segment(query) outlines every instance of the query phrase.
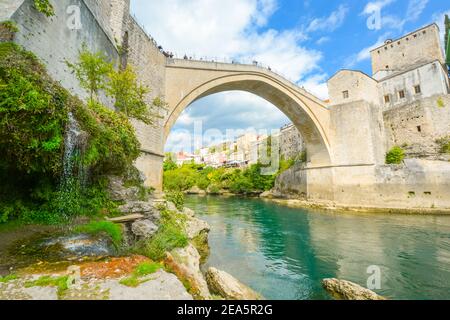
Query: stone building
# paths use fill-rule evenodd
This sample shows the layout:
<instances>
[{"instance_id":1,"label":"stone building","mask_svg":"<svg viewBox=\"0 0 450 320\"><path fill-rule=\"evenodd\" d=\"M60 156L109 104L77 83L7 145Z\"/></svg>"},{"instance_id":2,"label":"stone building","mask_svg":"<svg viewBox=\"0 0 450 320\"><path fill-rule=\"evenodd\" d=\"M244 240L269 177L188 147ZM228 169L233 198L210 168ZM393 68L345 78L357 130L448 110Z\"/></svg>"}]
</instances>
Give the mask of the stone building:
<instances>
[{"instance_id":1,"label":"stone building","mask_svg":"<svg viewBox=\"0 0 450 320\"><path fill-rule=\"evenodd\" d=\"M280 145L280 156L286 159L293 159L298 157L305 149L304 141L300 133L296 127L291 123L281 128L280 131L279 141Z\"/></svg>"},{"instance_id":2,"label":"stone building","mask_svg":"<svg viewBox=\"0 0 450 320\"><path fill-rule=\"evenodd\" d=\"M444 106L448 103L450 86L444 54L441 47L439 29L436 24L431 24L408 34L398 39L388 40L381 46L371 50L372 68L372 77L359 71L347 70L341 70L328 80L328 84L331 108L348 105L360 101L366 101L375 108L373 112L381 112L384 124L384 135L386 150L395 145L402 146L406 151L408 157L433 158L439 158L439 147L435 141L450 134L450 112Z\"/></svg>"}]
</instances>

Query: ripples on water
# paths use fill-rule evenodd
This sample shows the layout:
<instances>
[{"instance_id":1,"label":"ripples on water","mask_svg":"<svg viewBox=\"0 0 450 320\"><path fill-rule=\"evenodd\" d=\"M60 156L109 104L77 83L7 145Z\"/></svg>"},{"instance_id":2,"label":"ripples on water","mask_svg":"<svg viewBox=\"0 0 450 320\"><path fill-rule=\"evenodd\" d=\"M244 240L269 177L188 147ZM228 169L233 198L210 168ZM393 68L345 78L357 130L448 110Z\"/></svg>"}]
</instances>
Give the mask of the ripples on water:
<instances>
[{"instance_id":1,"label":"ripples on water","mask_svg":"<svg viewBox=\"0 0 450 320\"><path fill-rule=\"evenodd\" d=\"M207 264L225 270L270 299L329 299L319 283L323 278L334 277L352 281L365 286L368 278L367 268L372 265L380 266L382 273L382 289L376 292L387 297L397 299L450 299L450 216L430 216L328 213L302 209L293 209L257 199L211 197L193 197L187 198L187 206L195 210L200 217L209 222L212 228L209 238L211 249L211 255Z\"/></svg>"}]
</instances>

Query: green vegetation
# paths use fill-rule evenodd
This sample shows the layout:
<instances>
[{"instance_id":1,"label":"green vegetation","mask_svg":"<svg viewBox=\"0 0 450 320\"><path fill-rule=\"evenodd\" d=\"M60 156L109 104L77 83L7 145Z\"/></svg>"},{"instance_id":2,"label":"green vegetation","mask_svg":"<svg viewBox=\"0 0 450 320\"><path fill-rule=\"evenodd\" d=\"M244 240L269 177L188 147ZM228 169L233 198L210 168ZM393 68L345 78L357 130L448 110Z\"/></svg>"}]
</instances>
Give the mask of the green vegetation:
<instances>
[{"instance_id":1,"label":"green vegetation","mask_svg":"<svg viewBox=\"0 0 450 320\"><path fill-rule=\"evenodd\" d=\"M0 26L7 29L11 32L13 33L17 33L19 30L19 29L17 25L14 21L2 21L4 22L0 22Z\"/></svg>"},{"instance_id":2,"label":"green vegetation","mask_svg":"<svg viewBox=\"0 0 450 320\"><path fill-rule=\"evenodd\" d=\"M38 279L33 281L28 281L24 284L26 288L35 287L57 287L57 293L60 298L68 288L68 283L69 277L67 276L54 277L48 276L43 276Z\"/></svg>"},{"instance_id":3,"label":"green vegetation","mask_svg":"<svg viewBox=\"0 0 450 320\"><path fill-rule=\"evenodd\" d=\"M185 222L186 218L184 215L161 208L162 210L162 218L160 227L157 233L150 239L140 244L139 253L144 255L155 261L160 261L165 258L165 253L177 248L185 247L188 243L188 238L185 229Z\"/></svg>"},{"instance_id":4,"label":"green vegetation","mask_svg":"<svg viewBox=\"0 0 450 320\"><path fill-rule=\"evenodd\" d=\"M152 125L155 119L160 117L156 109L160 109L164 107L160 99L155 99L152 105L147 105L145 98L149 92L148 88L143 86L138 83L136 74L131 66L127 66L125 69L117 71L113 71L109 73L109 81L106 88L107 92L115 101L115 105L116 109L122 112L126 115L132 117L141 121L148 125Z\"/></svg>"},{"instance_id":5,"label":"green vegetation","mask_svg":"<svg viewBox=\"0 0 450 320\"><path fill-rule=\"evenodd\" d=\"M89 92L91 100L97 97L99 90L106 89L106 78L108 74L112 72L113 68L112 64L107 61L107 55L103 52L91 53L84 43L82 49L79 53L79 60L75 63L73 63L66 61L67 66L72 70L79 81L81 86Z\"/></svg>"},{"instance_id":6,"label":"green vegetation","mask_svg":"<svg viewBox=\"0 0 450 320\"><path fill-rule=\"evenodd\" d=\"M141 284L149 280L148 278L141 279L158 271L159 270L164 268L164 266L158 263L152 262L145 262L140 264L139 264L133 272L131 276L128 277L121 280L120 283L126 286L133 287L137 287Z\"/></svg>"},{"instance_id":7,"label":"green vegetation","mask_svg":"<svg viewBox=\"0 0 450 320\"><path fill-rule=\"evenodd\" d=\"M184 201L185 201L183 192L177 191L170 191L165 194L165 199L168 201L173 203L178 210L183 210L184 206Z\"/></svg>"},{"instance_id":8,"label":"green vegetation","mask_svg":"<svg viewBox=\"0 0 450 320\"><path fill-rule=\"evenodd\" d=\"M212 194L218 193L222 190L227 190L233 193L240 194L244 194L267 191L273 188L274 182L277 175L262 175L261 171L263 167L261 164L252 165L246 169L220 168L216 169L202 165L192 164L185 164L178 168L173 161L169 159L164 163L164 189L167 191L176 191L181 192L186 191L195 186ZM287 161L282 159L280 162L280 169L278 174L290 168L295 163L295 159Z\"/></svg>"},{"instance_id":9,"label":"green vegetation","mask_svg":"<svg viewBox=\"0 0 450 320\"><path fill-rule=\"evenodd\" d=\"M444 108L445 106L445 105L444 101L442 97L439 97L437 100L437 106L440 108Z\"/></svg>"},{"instance_id":10,"label":"green vegetation","mask_svg":"<svg viewBox=\"0 0 450 320\"><path fill-rule=\"evenodd\" d=\"M48 17L54 16L55 14L54 9L52 5L49 1L50 0L33 0L34 2L34 8L38 11L44 14Z\"/></svg>"},{"instance_id":11,"label":"green vegetation","mask_svg":"<svg viewBox=\"0 0 450 320\"><path fill-rule=\"evenodd\" d=\"M70 218L77 215L95 215L115 212L117 205L110 200L106 192L107 182L104 177L108 175L126 176L140 152L140 145L135 135L135 130L124 113L120 111L114 112L93 99L86 104L70 94L48 75L44 67L33 54L12 43L0 43L0 151L2 155L0 159L0 223L19 218L24 223L38 223L55 224L65 222ZM85 134L83 144L73 158L73 178L62 180L63 173L64 141L70 111ZM92 89L92 96L96 96L98 90L103 87L103 78L98 76L107 69L100 60L100 54L94 59L85 52L76 66L85 64L97 71L103 71L96 74L79 72L85 87ZM83 172L88 173L83 181L78 177L83 176ZM104 67L94 68L96 63L100 63ZM143 196L150 191L146 189L142 191Z\"/></svg>"},{"instance_id":12,"label":"green vegetation","mask_svg":"<svg viewBox=\"0 0 450 320\"><path fill-rule=\"evenodd\" d=\"M9 274L11 275L3 276L5 277L0 276L0 283L7 283L14 280L18 279L18 276L14 274Z\"/></svg>"},{"instance_id":13,"label":"green vegetation","mask_svg":"<svg viewBox=\"0 0 450 320\"><path fill-rule=\"evenodd\" d=\"M405 153L403 149L401 147L397 146L394 146L386 155L386 164L401 164L405 157Z\"/></svg>"},{"instance_id":14,"label":"green vegetation","mask_svg":"<svg viewBox=\"0 0 450 320\"><path fill-rule=\"evenodd\" d=\"M437 140L436 139L436 143L440 146L440 152L445 154L450 154L450 136L445 136L447 137L443 137Z\"/></svg>"},{"instance_id":15,"label":"green vegetation","mask_svg":"<svg viewBox=\"0 0 450 320\"><path fill-rule=\"evenodd\" d=\"M74 230L80 233L99 234L103 233L108 235L112 240L116 247L120 245L122 241L123 237L122 230L120 226L112 222L106 221L93 221L88 224L79 226Z\"/></svg>"}]
</instances>

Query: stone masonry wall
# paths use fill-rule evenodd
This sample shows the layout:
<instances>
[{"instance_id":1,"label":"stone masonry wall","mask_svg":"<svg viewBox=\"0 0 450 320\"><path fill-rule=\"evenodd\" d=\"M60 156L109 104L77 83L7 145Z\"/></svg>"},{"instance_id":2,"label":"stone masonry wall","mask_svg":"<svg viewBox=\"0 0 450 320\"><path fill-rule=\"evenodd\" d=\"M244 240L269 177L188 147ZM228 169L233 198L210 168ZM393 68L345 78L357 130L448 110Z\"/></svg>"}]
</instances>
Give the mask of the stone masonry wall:
<instances>
[{"instance_id":1,"label":"stone masonry wall","mask_svg":"<svg viewBox=\"0 0 450 320\"><path fill-rule=\"evenodd\" d=\"M148 102L152 103L153 99L157 97L164 98L165 90L165 70L166 58L158 49L152 40L132 17L128 16L124 29L127 34L128 42L128 46L127 63L133 67L136 71L140 81L151 89ZM139 169L144 173L147 178L146 185L155 187L159 190L162 185L162 167L164 154L163 127L164 119L167 111L161 111L162 118L153 126L149 126L137 121L133 121L139 141L141 142L143 154L136 164Z\"/></svg>"},{"instance_id":2,"label":"stone masonry wall","mask_svg":"<svg viewBox=\"0 0 450 320\"><path fill-rule=\"evenodd\" d=\"M78 0L57 0L60 2L55 7L55 16L49 18L36 10L33 6L32 0L26 0L14 14L11 19L15 21L19 28L19 32L15 35L15 42L21 45L38 56L42 62L43 61L52 77L73 93L83 98L88 95L80 86L78 81L73 74L69 71L65 61L75 62L78 58L79 51L84 42L92 52L103 51L111 61L117 61L118 57L118 53L109 36L90 9L85 5L84 1ZM68 5L78 5L80 10L82 28L78 30L71 30L68 26L67 20L69 16L66 12ZM109 103L106 100L102 102Z\"/></svg>"},{"instance_id":3,"label":"stone masonry wall","mask_svg":"<svg viewBox=\"0 0 450 320\"><path fill-rule=\"evenodd\" d=\"M450 135L450 95L439 95L418 101L409 105L396 108L383 112L387 136L388 150L395 145L401 146L406 150L408 158L423 158L440 159L447 156L439 154L439 146L436 142L437 139Z\"/></svg>"}]
</instances>

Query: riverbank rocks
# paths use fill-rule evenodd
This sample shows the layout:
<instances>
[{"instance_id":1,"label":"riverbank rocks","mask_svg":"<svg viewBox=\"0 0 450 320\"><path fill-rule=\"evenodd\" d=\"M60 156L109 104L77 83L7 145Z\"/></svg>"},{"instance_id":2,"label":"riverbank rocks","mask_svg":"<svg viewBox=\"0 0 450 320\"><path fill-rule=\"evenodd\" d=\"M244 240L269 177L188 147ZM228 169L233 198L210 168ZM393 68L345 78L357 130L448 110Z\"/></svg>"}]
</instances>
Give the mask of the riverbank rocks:
<instances>
[{"instance_id":1,"label":"riverbank rocks","mask_svg":"<svg viewBox=\"0 0 450 320\"><path fill-rule=\"evenodd\" d=\"M332 278L330 279L324 279L322 282L322 287L336 299L341 300L386 300L386 298L380 296L374 292L359 285L345 280L341 280Z\"/></svg>"},{"instance_id":2,"label":"riverbank rocks","mask_svg":"<svg viewBox=\"0 0 450 320\"><path fill-rule=\"evenodd\" d=\"M210 295L207 283L206 282L200 269L200 255L196 248L190 243L186 248L178 248L167 254L166 263L173 271L177 275L179 279L183 279L188 282L191 288L191 293L198 299L210 299Z\"/></svg>"},{"instance_id":3,"label":"riverbank rocks","mask_svg":"<svg viewBox=\"0 0 450 320\"><path fill-rule=\"evenodd\" d=\"M182 213L187 216L189 217L193 217L195 216L195 212L193 210L186 207L184 207Z\"/></svg>"},{"instance_id":4,"label":"riverbank rocks","mask_svg":"<svg viewBox=\"0 0 450 320\"><path fill-rule=\"evenodd\" d=\"M145 282L134 288L125 286L114 280L107 280L99 286L108 293L108 300L188 300L193 300L192 296L188 293L183 285L178 278L174 275L161 270L151 275L150 280Z\"/></svg>"},{"instance_id":5,"label":"riverbank rocks","mask_svg":"<svg viewBox=\"0 0 450 320\"><path fill-rule=\"evenodd\" d=\"M229 274L223 271L210 267L206 274L206 280L209 287L211 291L211 293L216 294L228 300L260 300L263 298L261 296L245 285L240 282Z\"/></svg>"},{"instance_id":6,"label":"riverbank rocks","mask_svg":"<svg viewBox=\"0 0 450 320\"><path fill-rule=\"evenodd\" d=\"M153 222L150 220L146 219L144 220L140 220L133 223L132 222L131 228L131 232L132 230L133 234L141 238L146 239L151 238L157 232L159 227Z\"/></svg>"},{"instance_id":7,"label":"riverbank rocks","mask_svg":"<svg viewBox=\"0 0 450 320\"><path fill-rule=\"evenodd\" d=\"M118 209L121 213L126 214L142 214L148 219L156 223L157 222L161 219L161 215L159 211L151 201L146 202L144 201L130 201L125 204L119 207Z\"/></svg>"},{"instance_id":8,"label":"riverbank rocks","mask_svg":"<svg viewBox=\"0 0 450 320\"><path fill-rule=\"evenodd\" d=\"M206 195L206 191L199 188L200 187L194 186L186 192L186 194L193 195Z\"/></svg>"},{"instance_id":9,"label":"riverbank rocks","mask_svg":"<svg viewBox=\"0 0 450 320\"><path fill-rule=\"evenodd\" d=\"M185 228L188 238L191 240L198 236L199 235L203 232L207 233L210 231L210 227L208 223L206 221L193 217L191 217L187 219Z\"/></svg>"}]
</instances>

